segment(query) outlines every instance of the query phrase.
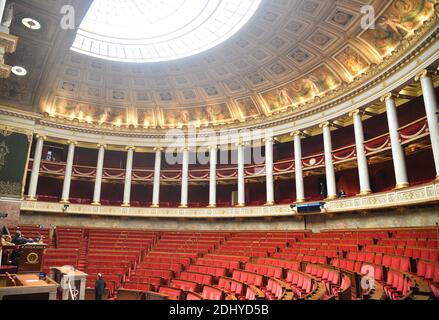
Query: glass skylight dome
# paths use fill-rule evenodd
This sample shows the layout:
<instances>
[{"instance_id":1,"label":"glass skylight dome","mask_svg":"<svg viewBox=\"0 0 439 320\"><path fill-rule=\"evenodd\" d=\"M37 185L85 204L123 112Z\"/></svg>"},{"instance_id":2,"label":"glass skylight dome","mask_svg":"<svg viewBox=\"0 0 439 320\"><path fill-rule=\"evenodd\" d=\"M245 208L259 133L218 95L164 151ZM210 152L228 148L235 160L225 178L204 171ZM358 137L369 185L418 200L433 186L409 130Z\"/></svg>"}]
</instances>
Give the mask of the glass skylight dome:
<instances>
[{"instance_id":1,"label":"glass skylight dome","mask_svg":"<svg viewBox=\"0 0 439 320\"><path fill-rule=\"evenodd\" d=\"M247 23L259 7L261 0L94 0L79 28L74 42L71 49L84 54L109 60L131 62L153 62L173 60L193 55L209 49L228 39Z\"/></svg>"}]
</instances>

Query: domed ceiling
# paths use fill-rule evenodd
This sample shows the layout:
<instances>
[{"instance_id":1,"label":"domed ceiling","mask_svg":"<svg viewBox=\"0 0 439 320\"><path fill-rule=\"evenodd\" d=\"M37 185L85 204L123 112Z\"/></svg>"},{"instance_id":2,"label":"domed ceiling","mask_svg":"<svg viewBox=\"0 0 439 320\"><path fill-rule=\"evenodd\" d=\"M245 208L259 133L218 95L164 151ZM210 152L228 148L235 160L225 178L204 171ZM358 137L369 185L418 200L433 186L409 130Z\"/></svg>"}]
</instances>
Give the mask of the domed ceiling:
<instances>
[{"instance_id":1,"label":"domed ceiling","mask_svg":"<svg viewBox=\"0 0 439 320\"><path fill-rule=\"evenodd\" d=\"M0 102L5 105L17 107L63 121L105 128L117 126L140 130L157 130L191 125L200 126L234 126L246 122L262 122L272 118L303 111L326 98L337 96L344 89L362 83L371 71L383 66L389 58L399 52L401 44L432 28L437 28L436 0L338 0L330 1L308 0L262 0L255 14L245 26L229 39L212 49L178 60L150 63L115 62L88 56L70 50L76 36L76 31L60 31L57 26L61 1L51 0L51 5L42 5L37 0L27 0L17 6L17 13L12 32L20 37L18 51L7 63L25 65L30 74L23 78L14 77L0 82ZM374 29L362 29L364 4L374 7L377 18ZM37 31L26 29L21 25L21 17L31 16L40 21L43 27ZM81 17L85 16L91 1L79 1Z\"/></svg>"}]
</instances>

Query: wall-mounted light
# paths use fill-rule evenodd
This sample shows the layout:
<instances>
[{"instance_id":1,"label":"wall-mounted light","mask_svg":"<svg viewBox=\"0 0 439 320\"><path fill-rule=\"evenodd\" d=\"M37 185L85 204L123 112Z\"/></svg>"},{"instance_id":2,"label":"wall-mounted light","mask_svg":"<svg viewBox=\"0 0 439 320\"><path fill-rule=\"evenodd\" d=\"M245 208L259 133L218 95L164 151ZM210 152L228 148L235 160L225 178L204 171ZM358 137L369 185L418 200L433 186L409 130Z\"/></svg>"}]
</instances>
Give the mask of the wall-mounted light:
<instances>
[{"instance_id":1,"label":"wall-mounted light","mask_svg":"<svg viewBox=\"0 0 439 320\"><path fill-rule=\"evenodd\" d=\"M22 24L28 28L33 30L37 30L41 29L41 25L37 20L30 18L23 18L22 20Z\"/></svg>"},{"instance_id":2,"label":"wall-mounted light","mask_svg":"<svg viewBox=\"0 0 439 320\"><path fill-rule=\"evenodd\" d=\"M24 67L20 66L13 66L11 69L12 73L18 76L23 76L27 75L27 71Z\"/></svg>"}]
</instances>

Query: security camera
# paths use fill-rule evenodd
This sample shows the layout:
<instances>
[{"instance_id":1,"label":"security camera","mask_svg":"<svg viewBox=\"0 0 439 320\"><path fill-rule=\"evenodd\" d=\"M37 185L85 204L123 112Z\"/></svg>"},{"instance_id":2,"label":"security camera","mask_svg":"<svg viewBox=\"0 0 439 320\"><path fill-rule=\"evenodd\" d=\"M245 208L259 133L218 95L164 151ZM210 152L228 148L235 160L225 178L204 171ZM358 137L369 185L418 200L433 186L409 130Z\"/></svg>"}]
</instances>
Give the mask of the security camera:
<instances>
[{"instance_id":1,"label":"security camera","mask_svg":"<svg viewBox=\"0 0 439 320\"><path fill-rule=\"evenodd\" d=\"M69 205L68 204L64 204L63 207L63 212L66 212L69 207Z\"/></svg>"},{"instance_id":2,"label":"security camera","mask_svg":"<svg viewBox=\"0 0 439 320\"><path fill-rule=\"evenodd\" d=\"M8 217L8 213L6 213L0 212L0 218L7 218Z\"/></svg>"}]
</instances>

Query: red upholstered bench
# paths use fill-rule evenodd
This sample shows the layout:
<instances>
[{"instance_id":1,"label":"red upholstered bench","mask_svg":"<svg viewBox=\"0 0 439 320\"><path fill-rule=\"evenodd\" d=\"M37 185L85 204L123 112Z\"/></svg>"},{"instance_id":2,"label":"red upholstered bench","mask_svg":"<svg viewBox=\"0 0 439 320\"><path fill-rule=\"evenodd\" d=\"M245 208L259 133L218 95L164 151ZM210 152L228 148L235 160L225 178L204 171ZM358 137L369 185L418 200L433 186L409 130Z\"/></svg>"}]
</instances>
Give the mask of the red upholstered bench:
<instances>
[{"instance_id":1,"label":"red upholstered bench","mask_svg":"<svg viewBox=\"0 0 439 320\"><path fill-rule=\"evenodd\" d=\"M177 263L182 265L185 266L189 265L191 263L191 259L190 258L180 257L173 257L165 256L167 257L157 256L149 256L148 254L142 262L147 262L166 263Z\"/></svg>"},{"instance_id":2,"label":"red upholstered bench","mask_svg":"<svg viewBox=\"0 0 439 320\"><path fill-rule=\"evenodd\" d=\"M158 288L160 286L166 283L166 280L160 277L148 276L137 275L133 275L130 277L130 281L133 282L144 283L148 283L154 286L154 290Z\"/></svg>"},{"instance_id":3,"label":"red upholstered bench","mask_svg":"<svg viewBox=\"0 0 439 320\"><path fill-rule=\"evenodd\" d=\"M199 292L199 287L200 287L198 283L193 281L184 280L178 279L173 279L170 284L171 287L177 288L185 291L198 292Z\"/></svg>"},{"instance_id":4,"label":"red upholstered bench","mask_svg":"<svg viewBox=\"0 0 439 320\"><path fill-rule=\"evenodd\" d=\"M166 280L166 281L170 281L170 279L172 279L174 275L172 271L170 270L150 269L136 269L134 275L139 275L155 277L160 277Z\"/></svg>"},{"instance_id":5,"label":"red upholstered bench","mask_svg":"<svg viewBox=\"0 0 439 320\"><path fill-rule=\"evenodd\" d=\"M180 272L182 269L182 265L177 263L169 263L155 262L143 261L142 263L138 265L138 268L157 269L171 270L175 272L176 273Z\"/></svg>"},{"instance_id":6,"label":"red upholstered bench","mask_svg":"<svg viewBox=\"0 0 439 320\"><path fill-rule=\"evenodd\" d=\"M254 285L258 287L259 287L263 286L264 278L262 275L251 272L239 270L235 270L234 269L232 278L250 285Z\"/></svg>"},{"instance_id":7,"label":"red upholstered bench","mask_svg":"<svg viewBox=\"0 0 439 320\"><path fill-rule=\"evenodd\" d=\"M387 279L383 287L386 294L389 299L394 300L400 300L405 299L411 294L411 290L412 284L410 280L407 276L400 272L390 269L387 275Z\"/></svg>"},{"instance_id":8,"label":"red upholstered bench","mask_svg":"<svg viewBox=\"0 0 439 320\"><path fill-rule=\"evenodd\" d=\"M199 265L206 265L210 266L214 265L216 266L225 268L229 270L238 269L240 268L240 262L238 261L230 261L218 259L202 258L200 258L195 262Z\"/></svg>"},{"instance_id":9,"label":"red upholstered bench","mask_svg":"<svg viewBox=\"0 0 439 320\"><path fill-rule=\"evenodd\" d=\"M181 300L183 293L183 292L181 289L168 287L164 286L161 286L159 289L159 293L165 295L170 296L168 297L172 300Z\"/></svg>"},{"instance_id":10,"label":"red upholstered bench","mask_svg":"<svg viewBox=\"0 0 439 320\"><path fill-rule=\"evenodd\" d=\"M214 267L202 265L189 265L188 270L188 271L198 273L209 274L216 277L225 276L226 274L226 269L221 267Z\"/></svg>"},{"instance_id":11,"label":"red upholstered bench","mask_svg":"<svg viewBox=\"0 0 439 320\"><path fill-rule=\"evenodd\" d=\"M187 271L183 271L180 275L180 279L183 280L193 281L198 283L203 284L209 285L212 284L213 277L211 275L196 273Z\"/></svg>"},{"instance_id":12,"label":"red upholstered bench","mask_svg":"<svg viewBox=\"0 0 439 320\"><path fill-rule=\"evenodd\" d=\"M267 286L263 289L265 292L267 297L270 299L280 300L284 295L284 290L283 286L276 280L272 278L268 279Z\"/></svg>"},{"instance_id":13,"label":"red upholstered bench","mask_svg":"<svg viewBox=\"0 0 439 320\"><path fill-rule=\"evenodd\" d=\"M211 286L205 285L203 288L203 290L202 295L204 299L211 300L223 300L225 296L225 294L222 290Z\"/></svg>"},{"instance_id":14,"label":"red upholstered bench","mask_svg":"<svg viewBox=\"0 0 439 320\"><path fill-rule=\"evenodd\" d=\"M244 294L246 287L244 283L234 279L233 278L221 277L219 280L218 284L218 288L219 288L225 291L230 292L238 296L240 296Z\"/></svg>"},{"instance_id":15,"label":"red upholstered bench","mask_svg":"<svg viewBox=\"0 0 439 320\"><path fill-rule=\"evenodd\" d=\"M258 264L265 265L269 265L283 268L287 269L298 270L300 269L300 263L296 261L290 261L278 259L260 257L259 259L258 257Z\"/></svg>"},{"instance_id":16,"label":"red upholstered bench","mask_svg":"<svg viewBox=\"0 0 439 320\"><path fill-rule=\"evenodd\" d=\"M288 271L286 280L292 287L297 297L302 298L311 293L313 289L313 279L311 278L307 275L303 273L298 271L291 270L289 271Z\"/></svg>"},{"instance_id":17,"label":"red upholstered bench","mask_svg":"<svg viewBox=\"0 0 439 320\"><path fill-rule=\"evenodd\" d=\"M131 282L126 282L123 286L124 289L136 290L145 291L143 292L155 290L153 285L149 283L145 283L133 282L129 281Z\"/></svg>"},{"instance_id":18,"label":"red upholstered bench","mask_svg":"<svg viewBox=\"0 0 439 320\"><path fill-rule=\"evenodd\" d=\"M186 300L203 300L203 296L200 294L192 292L188 292L186 296Z\"/></svg>"},{"instance_id":19,"label":"red upholstered bench","mask_svg":"<svg viewBox=\"0 0 439 320\"><path fill-rule=\"evenodd\" d=\"M277 267L268 265L259 265L251 263L247 263L244 271L248 271L264 275L270 277L274 277L279 279L283 278L283 270L281 267Z\"/></svg>"}]
</instances>

